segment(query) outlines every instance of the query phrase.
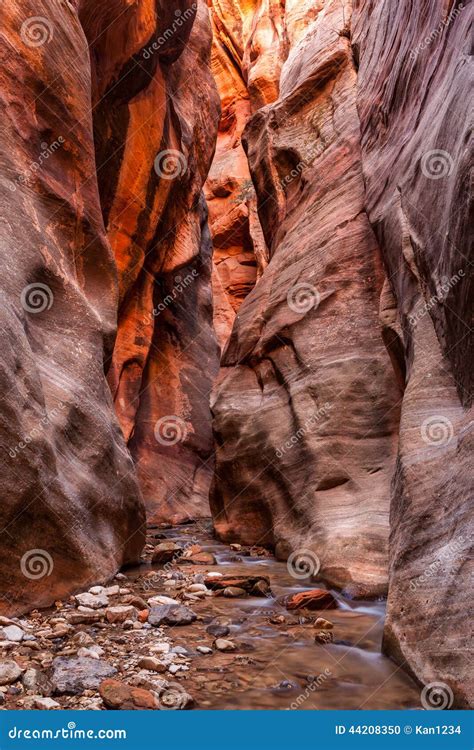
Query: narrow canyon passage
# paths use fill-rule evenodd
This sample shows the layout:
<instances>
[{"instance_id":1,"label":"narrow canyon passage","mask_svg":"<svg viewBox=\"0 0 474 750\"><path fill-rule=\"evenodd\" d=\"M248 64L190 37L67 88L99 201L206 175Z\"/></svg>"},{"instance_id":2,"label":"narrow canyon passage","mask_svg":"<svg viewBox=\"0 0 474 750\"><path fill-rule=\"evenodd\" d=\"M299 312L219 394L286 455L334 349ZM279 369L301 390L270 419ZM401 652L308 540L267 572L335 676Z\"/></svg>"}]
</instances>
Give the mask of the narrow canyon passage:
<instances>
[{"instance_id":1,"label":"narrow canyon passage","mask_svg":"<svg viewBox=\"0 0 474 750\"><path fill-rule=\"evenodd\" d=\"M1 324L4 358L0 370L2 473L0 569L5 572L0 598L0 703L10 708L430 708L440 701L463 709L473 704L473 687L469 667L472 559L472 251L468 228L472 209L470 120L472 3L446 10L444 0L423 0L420 12L407 0L154 0L59 3L42 0L13 0L2 12L1 118L6 133L0 156L0 252L5 273Z\"/></svg>"}]
</instances>

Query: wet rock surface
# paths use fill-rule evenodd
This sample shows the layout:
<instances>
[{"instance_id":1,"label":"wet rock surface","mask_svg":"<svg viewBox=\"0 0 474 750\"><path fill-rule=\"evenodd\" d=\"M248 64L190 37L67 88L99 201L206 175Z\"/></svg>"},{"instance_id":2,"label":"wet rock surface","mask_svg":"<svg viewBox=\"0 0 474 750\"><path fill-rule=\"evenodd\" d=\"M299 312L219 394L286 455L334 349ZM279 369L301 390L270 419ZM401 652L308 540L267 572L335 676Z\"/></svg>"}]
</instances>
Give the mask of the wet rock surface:
<instances>
[{"instance_id":1,"label":"wet rock surface","mask_svg":"<svg viewBox=\"0 0 474 750\"><path fill-rule=\"evenodd\" d=\"M198 542L203 552L211 553L217 562L211 566L190 566L179 562L151 565L156 529L151 529L143 564L110 581L104 591L95 587L81 593L109 598L108 606L82 613L81 594L56 603L55 609L31 612L20 620L8 622L26 634L21 642L0 641L0 708L124 710L182 710L196 708L375 708L420 707L419 689L380 652L384 607L382 602L351 602L335 592L319 589L319 595L336 599L338 607L327 613L306 607L290 612L282 602L294 596L314 602L315 580L295 580L286 564L250 549L233 550L212 538L209 525L200 523L168 529L164 532L180 551ZM243 595L234 599L220 595L230 583L239 581ZM110 611L135 609L136 615L110 619ZM266 594L257 596L250 593L258 581L266 584ZM155 610L161 613L153 624Z\"/></svg>"}]
</instances>

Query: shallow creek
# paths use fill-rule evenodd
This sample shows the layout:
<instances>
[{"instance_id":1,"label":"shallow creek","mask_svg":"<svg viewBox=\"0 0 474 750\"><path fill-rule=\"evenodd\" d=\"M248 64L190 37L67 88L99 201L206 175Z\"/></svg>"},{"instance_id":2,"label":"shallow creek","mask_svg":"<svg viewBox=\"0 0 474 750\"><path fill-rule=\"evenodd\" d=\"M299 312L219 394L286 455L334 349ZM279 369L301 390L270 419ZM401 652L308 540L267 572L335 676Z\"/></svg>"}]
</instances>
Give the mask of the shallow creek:
<instances>
[{"instance_id":1,"label":"shallow creek","mask_svg":"<svg viewBox=\"0 0 474 750\"><path fill-rule=\"evenodd\" d=\"M314 613L288 612L277 600L284 596L324 585L313 580L294 580L284 563L267 556L256 557L233 552L229 547L216 541L203 525L191 524L161 531L159 536L186 545L197 542L204 550L214 554L218 565L206 566L205 570L218 571L226 575L265 575L269 577L274 598L235 598L211 597L191 605L200 619L191 625L171 628L173 640L195 655L190 670L186 675L186 689L194 696L198 709L383 709L416 708L420 706L419 688L403 671L381 653L385 601L350 601L334 591L339 604L339 609ZM230 627L229 637L239 646L236 652L203 656L195 651L197 645L212 646L212 638L204 628L216 618ZM314 626L310 620L322 615L333 623L334 643L322 645L314 642ZM148 565L128 572L129 577L141 576L153 567ZM270 620L281 615L285 616L285 622L273 625ZM180 568L191 573L189 564ZM192 566L197 574L202 566Z\"/></svg>"}]
</instances>

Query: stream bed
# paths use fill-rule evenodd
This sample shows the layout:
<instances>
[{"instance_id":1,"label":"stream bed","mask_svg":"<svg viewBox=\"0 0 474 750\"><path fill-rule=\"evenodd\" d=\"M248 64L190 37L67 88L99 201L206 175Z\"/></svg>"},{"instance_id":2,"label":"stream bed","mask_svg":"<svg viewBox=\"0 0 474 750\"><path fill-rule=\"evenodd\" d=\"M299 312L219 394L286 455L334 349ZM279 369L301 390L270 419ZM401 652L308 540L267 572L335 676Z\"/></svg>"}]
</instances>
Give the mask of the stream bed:
<instances>
[{"instance_id":1,"label":"stream bed","mask_svg":"<svg viewBox=\"0 0 474 750\"><path fill-rule=\"evenodd\" d=\"M228 625L231 639L238 645L238 651L231 654L215 653L194 660L186 681L199 706L204 709L396 709L420 707L420 690L409 676L381 652L385 601L351 601L332 591L338 601L338 609L314 613L290 613L278 600L285 596L314 588L325 588L323 583L312 580L295 580L284 562L277 561L273 556L240 554L212 538L209 526L191 524L162 531L162 536L184 546L196 543L215 556L218 565L206 566L206 570L220 572L226 575L269 576L274 598L238 598L213 597L200 602L195 609L206 623L216 619ZM198 644L213 645L202 624L198 621L183 628L174 628L173 635L177 644L191 650ZM334 642L329 644L314 643L314 616L323 616L332 622ZM283 623L272 622L280 617L285 618Z\"/></svg>"}]
</instances>

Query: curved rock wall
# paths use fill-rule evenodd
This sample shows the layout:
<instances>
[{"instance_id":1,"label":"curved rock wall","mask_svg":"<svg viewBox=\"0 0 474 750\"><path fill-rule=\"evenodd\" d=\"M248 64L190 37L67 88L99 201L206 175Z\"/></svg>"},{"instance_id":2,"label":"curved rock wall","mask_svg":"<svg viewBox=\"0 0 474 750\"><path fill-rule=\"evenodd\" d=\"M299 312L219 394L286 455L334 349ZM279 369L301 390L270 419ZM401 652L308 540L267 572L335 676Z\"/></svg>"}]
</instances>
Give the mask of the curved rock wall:
<instances>
[{"instance_id":1,"label":"curved rock wall","mask_svg":"<svg viewBox=\"0 0 474 750\"><path fill-rule=\"evenodd\" d=\"M3 268L10 270L2 280L4 345L1 428L3 486L1 568L13 573L1 590L3 613L51 603L74 590L110 577L122 564L138 560L142 547L145 516L136 469L151 520L176 521L209 513L208 496L213 454L208 398L212 380L218 365L218 348L212 327L211 250L202 189L213 153L219 113L218 96L209 70L211 33L205 2L150 0L132 4L124 0L67 3L21 0L2 7L1 111L3 127L1 189ZM136 470L116 419L104 372L108 377L118 415Z\"/></svg>"},{"instance_id":2,"label":"curved rock wall","mask_svg":"<svg viewBox=\"0 0 474 750\"><path fill-rule=\"evenodd\" d=\"M280 49L281 69L278 100L257 110L243 132L270 260L260 281L241 307L223 361L212 403L217 450L217 467L211 502L217 532L223 539L275 545L278 556L305 550L318 559L324 579L359 596L384 593L387 582L387 549L389 526L389 487L392 473L400 394L379 332L378 311L383 275L378 245L364 211L364 185L360 164L359 125L356 107L356 76L349 39L350 3L323 2L302 22L296 8L284 18ZM278 73L279 66L261 63L250 79L262 81L263 71ZM259 15L260 34L266 27Z\"/></svg>"},{"instance_id":3,"label":"curved rock wall","mask_svg":"<svg viewBox=\"0 0 474 750\"><path fill-rule=\"evenodd\" d=\"M469 107L472 96L472 4L425 0L415 9L410 1L303 2L234 2L230 13L222 0L213 0L215 15L224 8L232 22L215 24L222 48L234 50L245 29L241 69L253 113L243 134L270 262L237 315L213 397L217 466L211 502L217 532L223 539L273 545L281 558L297 551L328 582L358 596L383 592L390 581L384 649L423 683L444 682L452 705L466 706L474 699L465 650L469 626L472 529L469 486L472 449L472 309L472 248L467 227L473 210L468 171L472 160Z\"/></svg>"},{"instance_id":4,"label":"curved rock wall","mask_svg":"<svg viewBox=\"0 0 474 750\"><path fill-rule=\"evenodd\" d=\"M0 186L2 296L0 336L2 342L0 431L2 483L0 565L2 576L0 609L3 614L48 604L74 590L110 576L124 563L138 560L143 543L144 511L132 462L116 420L104 373L114 342L118 296L115 264L103 224L97 187L91 107L91 74L86 37L71 4L24 0L1 5L1 38L0 104L2 131Z\"/></svg>"},{"instance_id":5,"label":"curved rock wall","mask_svg":"<svg viewBox=\"0 0 474 750\"><path fill-rule=\"evenodd\" d=\"M208 494L213 464L212 434L208 404L212 380L218 368L218 349L212 325L211 252L206 222L206 209L200 194L214 151L219 109L218 95L209 69L211 33L206 3L184 0L180 3L162 3L156 17L142 2L140 18L135 10L124 11L112 27L103 19L105 31L100 33L95 13L83 14L83 24L94 29L93 38L98 38L97 56L126 37L128 48L118 66L97 75L97 85L100 102L96 110L95 135L99 166L99 184L105 221L119 271L120 296L117 338L109 378L117 413L136 466L150 521L180 522L185 519L209 515Z\"/></svg>"},{"instance_id":6,"label":"curved rock wall","mask_svg":"<svg viewBox=\"0 0 474 750\"><path fill-rule=\"evenodd\" d=\"M473 206L470 172L472 165L472 115L470 111L473 89L472 55L473 3L422 2L417 15L408 0L396 2L359 2L354 19L353 42L356 56L360 61L358 95L367 212L380 243L390 287L385 323L397 368L406 374L397 463L393 489L391 523L390 581L385 649L424 683L443 681L453 692L458 707L474 701L474 686L466 651L473 614L470 592L472 577L472 397L473 357L472 320L472 245L469 229Z\"/></svg>"}]
</instances>

